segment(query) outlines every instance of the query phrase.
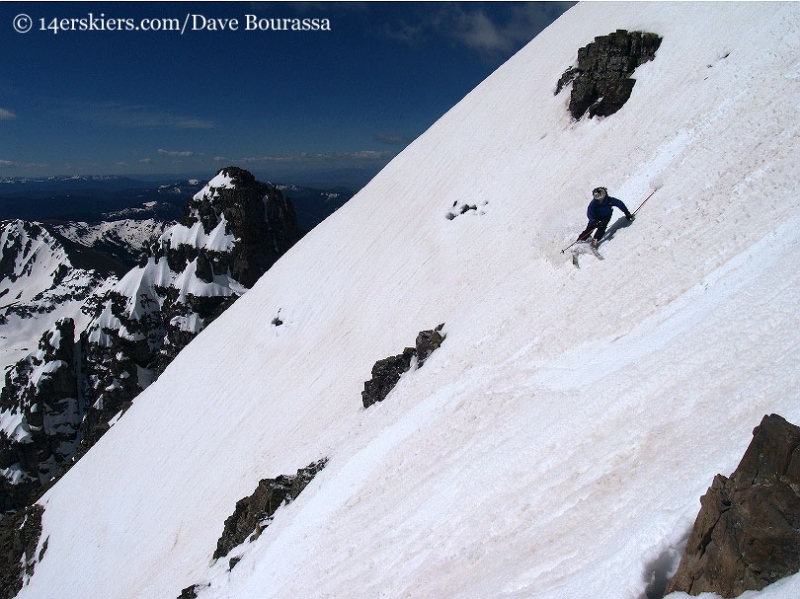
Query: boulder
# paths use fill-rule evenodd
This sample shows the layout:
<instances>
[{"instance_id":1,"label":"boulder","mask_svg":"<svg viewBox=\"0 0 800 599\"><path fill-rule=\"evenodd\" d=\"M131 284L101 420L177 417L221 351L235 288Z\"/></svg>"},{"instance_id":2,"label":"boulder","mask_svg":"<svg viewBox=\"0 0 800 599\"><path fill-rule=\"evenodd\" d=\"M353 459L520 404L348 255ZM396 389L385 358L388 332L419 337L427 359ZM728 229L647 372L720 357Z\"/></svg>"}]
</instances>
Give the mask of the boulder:
<instances>
[{"instance_id":1,"label":"boulder","mask_svg":"<svg viewBox=\"0 0 800 599\"><path fill-rule=\"evenodd\" d=\"M372 378L365 382L362 394L362 401L365 408L384 400L399 381L403 374L412 368L413 360L417 357L417 368L421 367L431 354L440 347L445 337L441 332L445 324L441 324L433 330L421 331L417 337L415 347L406 347L401 354L380 360L373 365L371 373Z\"/></svg>"}]
</instances>

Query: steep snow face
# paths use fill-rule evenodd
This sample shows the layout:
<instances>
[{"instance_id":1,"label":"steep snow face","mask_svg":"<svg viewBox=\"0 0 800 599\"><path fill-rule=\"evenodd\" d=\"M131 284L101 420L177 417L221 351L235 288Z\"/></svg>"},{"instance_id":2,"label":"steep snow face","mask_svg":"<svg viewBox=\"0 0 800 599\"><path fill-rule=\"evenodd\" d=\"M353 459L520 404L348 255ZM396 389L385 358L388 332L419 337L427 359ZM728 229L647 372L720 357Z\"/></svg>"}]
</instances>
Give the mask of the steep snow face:
<instances>
[{"instance_id":1,"label":"steep snow face","mask_svg":"<svg viewBox=\"0 0 800 599\"><path fill-rule=\"evenodd\" d=\"M733 472L763 414L773 412L800 423L800 345L798 329L800 206L799 6L794 3L587 3L571 9L431 127L352 200L292 248L248 293L190 344L105 437L42 500L47 551L20 597L174 597L194 583L201 599L291 597L643 597L652 564L677 551L715 474ZM649 31L664 37L654 60L638 68L632 98L612 117L571 122L566 92L554 97L555 83L587 42L620 28ZM242 559L230 572L228 557L212 564L211 555L237 500L252 493L260 479L290 473L324 456L329 464L259 537L229 554ZM658 186L631 226L618 226L600 261L588 256L576 270L560 251L582 230L589 191L600 184L633 209ZM447 339L422 369L409 371L384 401L364 411L360 394L374 361L400 352L419 331L443 322ZM800 592L800 577L794 576L746 597L795 598ZM477 206L448 219L454 206Z\"/></svg>"}]
</instances>

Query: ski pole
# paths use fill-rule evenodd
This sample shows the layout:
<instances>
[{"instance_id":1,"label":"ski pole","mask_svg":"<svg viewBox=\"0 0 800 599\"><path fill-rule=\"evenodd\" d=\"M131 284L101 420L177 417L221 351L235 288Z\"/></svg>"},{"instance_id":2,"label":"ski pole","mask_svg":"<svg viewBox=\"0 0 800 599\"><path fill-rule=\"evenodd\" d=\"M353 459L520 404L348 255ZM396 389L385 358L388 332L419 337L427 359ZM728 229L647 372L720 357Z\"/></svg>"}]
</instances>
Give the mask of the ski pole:
<instances>
[{"instance_id":1,"label":"ski pole","mask_svg":"<svg viewBox=\"0 0 800 599\"><path fill-rule=\"evenodd\" d=\"M636 214L641 208L652 196L657 190L658 189L654 189L633 213L634 217Z\"/></svg>"},{"instance_id":2,"label":"ski pole","mask_svg":"<svg viewBox=\"0 0 800 599\"><path fill-rule=\"evenodd\" d=\"M562 254L579 242L581 240L577 240L565 248L561 250L561 252Z\"/></svg>"},{"instance_id":3,"label":"ski pole","mask_svg":"<svg viewBox=\"0 0 800 599\"><path fill-rule=\"evenodd\" d=\"M581 241L583 241L589 237L591 236L591 232L595 229L593 228L589 231L588 235L582 235L578 237L578 239L571 244L565 248L561 250L562 255L565 251L569 249Z\"/></svg>"}]
</instances>

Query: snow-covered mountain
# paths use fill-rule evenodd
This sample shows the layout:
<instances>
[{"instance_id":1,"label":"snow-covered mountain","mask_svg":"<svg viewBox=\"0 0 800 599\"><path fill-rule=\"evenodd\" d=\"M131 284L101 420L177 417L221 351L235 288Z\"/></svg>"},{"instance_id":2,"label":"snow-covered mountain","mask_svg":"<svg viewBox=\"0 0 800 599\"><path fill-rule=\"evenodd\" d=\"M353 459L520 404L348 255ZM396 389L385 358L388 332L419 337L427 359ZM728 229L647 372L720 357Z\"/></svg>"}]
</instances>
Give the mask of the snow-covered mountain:
<instances>
[{"instance_id":1,"label":"snow-covered mountain","mask_svg":"<svg viewBox=\"0 0 800 599\"><path fill-rule=\"evenodd\" d=\"M73 318L80 330L87 326L91 318L90 309L83 310L89 297L101 295L117 281L117 274L125 269L120 265L84 248L66 247L69 241L58 237L41 224L17 220L0 223L0 341L0 364L3 370L35 349L39 338L61 318Z\"/></svg>"},{"instance_id":2,"label":"snow-covered mountain","mask_svg":"<svg viewBox=\"0 0 800 599\"><path fill-rule=\"evenodd\" d=\"M167 221L151 218L136 220L127 218L94 223L76 222L52 223L50 227L64 237L77 244L92 248L112 256L129 268L133 267L140 259L145 258L151 244L158 238L170 227L177 224L173 221ZM129 209L125 212L136 212L136 209ZM144 206L142 210L146 210L149 206Z\"/></svg>"},{"instance_id":3,"label":"snow-covered mountain","mask_svg":"<svg viewBox=\"0 0 800 599\"><path fill-rule=\"evenodd\" d=\"M0 359L2 371L34 349L44 332L50 329L56 321L65 318L74 318L79 334L88 324L92 315L91 308L108 289L147 253L150 244L172 224L152 219L142 221L125 220L97 223L70 222L44 223L15 220L0 222Z\"/></svg>"},{"instance_id":4,"label":"snow-covered mountain","mask_svg":"<svg viewBox=\"0 0 800 599\"><path fill-rule=\"evenodd\" d=\"M800 423L800 373L797 248L800 237L800 104L800 5L793 3L586 3L572 8L441 118L342 208L297 243L243 297L188 345L108 434L41 499L41 536L27 556L26 584L18 597L262 599L273 597L535 597L539 599L644 597L656 564L673 561L715 473L732 473L763 415L774 412ZM621 30L651 32L662 39L653 59L636 68L628 102L610 116L572 120L569 89L553 94L559 79L591 40ZM656 189L633 223L614 222L601 260L584 255L577 270L562 251L583 228L590 189L601 185L633 210ZM361 394L371 374L400 364L407 357L397 384L383 400L365 409ZM443 340L421 369L411 346L419 333L443 323ZM793 599L800 593L800 576L792 576L745 597ZM227 543L223 534L246 520L255 532ZM251 510L258 497L276 498L277 510Z\"/></svg>"},{"instance_id":5,"label":"snow-covered mountain","mask_svg":"<svg viewBox=\"0 0 800 599\"><path fill-rule=\"evenodd\" d=\"M255 180L251 173L231 166L222 170L188 202L185 221L166 230L151 249L151 255L144 263L128 272L108 294L96 320L92 322L87 331L87 392L91 398L88 429L100 428L99 434L87 433L93 439L104 432L108 423L140 393L200 331L254 284L263 273L301 237L292 203L275 188Z\"/></svg>"},{"instance_id":6,"label":"snow-covered mountain","mask_svg":"<svg viewBox=\"0 0 800 599\"><path fill-rule=\"evenodd\" d=\"M236 168L224 169L188 202L185 222L168 227L154 221L121 221L82 226L78 223L55 225L50 233L38 224L18 221L4 233L3 262L11 283L33 296L40 278L59 290L81 273L68 260L64 244L82 247L86 254L99 247L107 254L133 256L150 239L140 265L93 292L56 295L52 289L35 294L36 306L41 306L37 337L21 344L20 319L31 315L30 301L24 304L26 312L17 318L6 318L5 327L17 334L6 350L15 358L0 388L0 511L22 507L97 441L137 396L205 326L238 298L301 236L292 204L276 189L256 181L250 173ZM22 309L16 303L6 310L18 316ZM29 232L28 238L13 233L18 229ZM57 321L49 315L59 309ZM27 300L22 290L17 301Z\"/></svg>"}]
</instances>

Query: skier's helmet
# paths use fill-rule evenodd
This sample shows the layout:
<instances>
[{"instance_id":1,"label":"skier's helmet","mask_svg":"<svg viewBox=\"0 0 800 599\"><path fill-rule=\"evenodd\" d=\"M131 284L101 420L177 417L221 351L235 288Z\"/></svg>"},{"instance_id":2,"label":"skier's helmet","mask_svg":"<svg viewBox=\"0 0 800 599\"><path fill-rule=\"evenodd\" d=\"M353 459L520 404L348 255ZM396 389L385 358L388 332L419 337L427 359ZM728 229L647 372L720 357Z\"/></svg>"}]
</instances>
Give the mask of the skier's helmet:
<instances>
[{"instance_id":1,"label":"skier's helmet","mask_svg":"<svg viewBox=\"0 0 800 599\"><path fill-rule=\"evenodd\" d=\"M592 194L595 199L602 201L607 197L607 189L604 187L598 187L593 190Z\"/></svg>"}]
</instances>

